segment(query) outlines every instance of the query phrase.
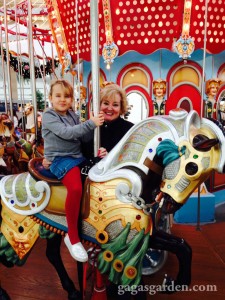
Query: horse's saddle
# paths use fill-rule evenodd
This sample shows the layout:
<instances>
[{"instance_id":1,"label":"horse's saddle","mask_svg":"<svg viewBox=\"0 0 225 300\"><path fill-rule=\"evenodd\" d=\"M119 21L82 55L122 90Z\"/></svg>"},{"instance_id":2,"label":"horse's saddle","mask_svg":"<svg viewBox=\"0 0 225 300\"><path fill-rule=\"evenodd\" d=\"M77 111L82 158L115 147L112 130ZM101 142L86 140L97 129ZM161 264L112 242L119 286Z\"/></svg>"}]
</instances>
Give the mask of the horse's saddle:
<instances>
[{"instance_id":1,"label":"horse's saddle","mask_svg":"<svg viewBox=\"0 0 225 300\"><path fill-rule=\"evenodd\" d=\"M34 179L38 181L42 180L47 182L49 184L58 185L62 185L62 184L52 172L51 174L51 171L44 168L42 164L43 158L44 157L38 157L30 160L28 165L28 169L31 175Z\"/></svg>"},{"instance_id":2,"label":"horse's saddle","mask_svg":"<svg viewBox=\"0 0 225 300\"><path fill-rule=\"evenodd\" d=\"M28 168L29 172L33 178L37 181L44 181L50 186L51 194L48 205L45 208L46 211L50 213L63 214L65 214L65 201L67 192L65 187L63 185L51 171L44 168L42 164L43 158L44 157L38 157L30 160L28 164Z\"/></svg>"},{"instance_id":3,"label":"horse's saddle","mask_svg":"<svg viewBox=\"0 0 225 300\"><path fill-rule=\"evenodd\" d=\"M34 179L38 181L43 181L47 182L50 186L51 190L51 194L50 200L48 204L45 209L47 212L52 213L61 214L65 214L65 208L64 210L65 205L66 193L66 189L60 180L58 180L56 176L49 170L45 169L42 164L43 157L38 157L30 160L28 166L29 172ZM84 217L88 216L90 208L90 203L89 198L84 195L83 196L81 208L81 213L83 217ZM87 186L89 182L87 178L84 184L84 188L85 192L87 190Z\"/></svg>"}]
</instances>

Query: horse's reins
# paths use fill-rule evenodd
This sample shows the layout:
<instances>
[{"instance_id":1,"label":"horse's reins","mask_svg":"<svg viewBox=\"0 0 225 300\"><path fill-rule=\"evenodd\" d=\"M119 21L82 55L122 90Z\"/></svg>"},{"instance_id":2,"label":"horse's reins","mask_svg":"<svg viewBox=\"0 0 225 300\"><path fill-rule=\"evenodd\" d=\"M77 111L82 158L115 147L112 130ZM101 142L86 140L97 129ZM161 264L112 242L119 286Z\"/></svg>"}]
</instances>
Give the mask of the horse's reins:
<instances>
[{"instance_id":1,"label":"horse's reins","mask_svg":"<svg viewBox=\"0 0 225 300\"><path fill-rule=\"evenodd\" d=\"M155 162L147 157L145 158L147 159L145 159L143 164L150 170L161 176L163 172L163 168Z\"/></svg>"}]
</instances>

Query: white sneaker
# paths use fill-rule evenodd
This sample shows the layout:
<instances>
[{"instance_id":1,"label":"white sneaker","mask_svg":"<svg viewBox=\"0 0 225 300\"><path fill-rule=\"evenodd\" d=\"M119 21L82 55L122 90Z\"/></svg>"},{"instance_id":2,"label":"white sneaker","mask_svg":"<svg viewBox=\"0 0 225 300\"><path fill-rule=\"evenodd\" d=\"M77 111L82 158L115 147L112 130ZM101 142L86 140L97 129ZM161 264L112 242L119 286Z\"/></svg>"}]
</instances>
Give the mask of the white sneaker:
<instances>
[{"instance_id":1,"label":"white sneaker","mask_svg":"<svg viewBox=\"0 0 225 300\"><path fill-rule=\"evenodd\" d=\"M79 242L75 244L72 245L69 238L68 234L67 234L64 239L64 241L72 257L76 260L80 262L86 262L88 259L88 255L86 251L81 243L82 242Z\"/></svg>"}]
</instances>

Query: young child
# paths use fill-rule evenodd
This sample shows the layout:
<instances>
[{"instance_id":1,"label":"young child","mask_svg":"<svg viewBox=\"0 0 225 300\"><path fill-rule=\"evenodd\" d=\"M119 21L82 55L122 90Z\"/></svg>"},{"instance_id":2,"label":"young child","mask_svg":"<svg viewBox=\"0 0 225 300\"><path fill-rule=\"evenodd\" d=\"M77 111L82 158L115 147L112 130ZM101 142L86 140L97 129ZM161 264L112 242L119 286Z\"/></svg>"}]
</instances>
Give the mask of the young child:
<instances>
[{"instance_id":1,"label":"young child","mask_svg":"<svg viewBox=\"0 0 225 300\"><path fill-rule=\"evenodd\" d=\"M44 156L50 168L50 171L67 187L67 196L65 205L65 209L68 228L68 233L64 240L72 257L78 261L85 262L88 258L86 251L80 241L78 233L78 221L82 191L82 187L80 171L78 165L85 159L81 152L81 141L93 138L93 131L96 126L101 126L104 121L103 113L101 112L95 117L91 114L90 119L80 124L78 117L71 108L73 106L74 94L72 86L65 80L56 80L51 86L49 96L52 107L43 113L42 122L42 134L44 141ZM46 168L46 163L42 163Z\"/></svg>"}]
</instances>

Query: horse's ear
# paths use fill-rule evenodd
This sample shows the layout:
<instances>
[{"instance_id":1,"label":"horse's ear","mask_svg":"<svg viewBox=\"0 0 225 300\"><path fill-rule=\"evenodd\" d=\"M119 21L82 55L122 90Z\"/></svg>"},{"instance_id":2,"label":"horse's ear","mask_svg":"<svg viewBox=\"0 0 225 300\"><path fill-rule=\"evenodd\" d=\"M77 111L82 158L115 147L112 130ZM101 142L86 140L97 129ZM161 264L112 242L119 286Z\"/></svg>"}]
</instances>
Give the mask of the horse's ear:
<instances>
[{"instance_id":1,"label":"horse's ear","mask_svg":"<svg viewBox=\"0 0 225 300\"><path fill-rule=\"evenodd\" d=\"M211 148L219 143L219 140L214 138L212 139L210 139L204 135L198 134L200 135L196 135L193 140L193 146L196 150L203 151L209 151Z\"/></svg>"}]
</instances>

